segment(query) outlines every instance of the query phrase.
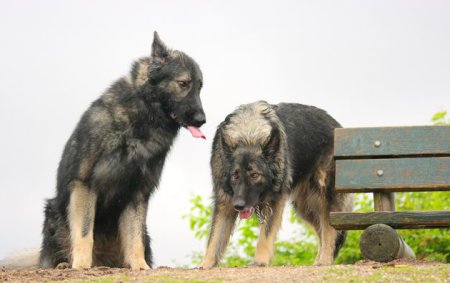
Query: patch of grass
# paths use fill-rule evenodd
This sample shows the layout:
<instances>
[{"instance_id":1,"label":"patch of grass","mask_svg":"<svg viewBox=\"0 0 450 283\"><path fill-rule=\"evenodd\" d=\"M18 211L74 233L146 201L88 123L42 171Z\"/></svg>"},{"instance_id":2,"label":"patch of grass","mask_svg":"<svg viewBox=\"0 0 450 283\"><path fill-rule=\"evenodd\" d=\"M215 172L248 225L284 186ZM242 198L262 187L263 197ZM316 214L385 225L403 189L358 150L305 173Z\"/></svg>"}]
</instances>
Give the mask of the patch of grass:
<instances>
[{"instance_id":1,"label":"patch of grass","mask_svg":"<svg viewBox=\"0 0 450 283\"><path fill-rule=\"evenodd\" d=\"M330 267L320 280L324 282L333 282L337 283L342 282L350 282L354 283L371 282L450 282L450 266L402 266L398 265L393 267L388 266L372 269L366 269L362 270L357 268L345 267L346 268L334 267Z\"/></svg>"},{"instance_id":2,"label":"patch of grass","mask_svg":"<svg viewBox=\"0 0 450 283\"><path fill-rule=\"evenodd\" d=\"M450 282L450 266L419 266L398 266L394 267L386 267L380 268L392 277L401 278L407 278L414 282Z\"/></svg>"}]
</instances>

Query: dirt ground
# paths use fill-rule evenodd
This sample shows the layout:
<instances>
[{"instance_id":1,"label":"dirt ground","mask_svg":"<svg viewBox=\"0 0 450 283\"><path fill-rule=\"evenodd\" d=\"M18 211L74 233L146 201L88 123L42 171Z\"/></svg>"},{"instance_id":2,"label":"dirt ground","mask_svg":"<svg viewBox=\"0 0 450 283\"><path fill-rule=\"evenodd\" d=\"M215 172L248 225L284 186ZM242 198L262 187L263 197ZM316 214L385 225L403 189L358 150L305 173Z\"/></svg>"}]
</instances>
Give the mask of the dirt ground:
<instances>
[{"instance_id":1,"label":"dirt ground","mask_svg":"<svg viewBox=\"0 0 450 283\"><path fill-rule=\"evenodd\" d=\"M450 264L422 261L396 261L384 264L368 261L362 261L354 265L341 265L317 267L313 266L252 267L236 268L216 268L207 270L161 267L146 271L132 271L128 269L123 269L100 267L83 270L75 270L71 269L59 270L55 269L49 270L34 269L30 270L9 270L2 266L0 274L0 282L58 282L62 281L71 282L259 282L393 282L450 282Z\"/></svg>"}]
</instances>

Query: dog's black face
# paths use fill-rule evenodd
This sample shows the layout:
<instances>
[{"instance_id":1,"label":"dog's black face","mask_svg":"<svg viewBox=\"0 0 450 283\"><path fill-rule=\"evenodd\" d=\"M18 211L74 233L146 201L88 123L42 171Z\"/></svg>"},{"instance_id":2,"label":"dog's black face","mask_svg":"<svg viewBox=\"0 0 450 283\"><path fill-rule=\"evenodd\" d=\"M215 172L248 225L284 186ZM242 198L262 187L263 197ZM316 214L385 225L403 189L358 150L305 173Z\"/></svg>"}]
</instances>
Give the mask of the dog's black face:
<instances>
[{"instance_id":1,"label":"dog's black face","mask_svg":"<svg viewBox=\"0 0 450 283\"><path fill-rule=\"evenodd\" d=\"M159 38L156 32L155 34L151 55L152 61L149 72L149 81L154 91L158 96L167 115L172 119L180 126L188 128L192 133L206 122L205 114L202 107L200 96L200 92L203 85L203 79L201 71L197 63L187 55L182 52L169 50Z\"/></svg>"},{"instance_id":2,"label":"dog's black face","mask_svg":"<svg viewBox=\"0 0 450 283\"><path fill-rule=\"evenodd\" d=\"M241 219L245 219L251 216L255 207L259 203L261 198L265 191L270 190L272 186L272 174L265 159L261 156L255 155L253 150L244 150L244 151L233 158L231 165L229 179L229 185L232 190L234 208L238 211ZM241 148L236 151L242 150Z\"/></svg>"},{"instance_id":3,"label":"dog's black face","mask_svg":"<svg viewBox=\"0 0 450 283\"><path fill-rule=\"evenodd\" d=\"M260 202L265 193L272 190L275 180L274 170L270 167L273 163L271 159L277 149L279 144L279 140L274 131L267 145L263 147L256 145L240 145L230 152L230 160L228 174L225 181L225 187L228 188L228 193L232 195L234 208L238 211L240 219L247 219L252 215L256 207Z\"/></svg>"}]
</instances>

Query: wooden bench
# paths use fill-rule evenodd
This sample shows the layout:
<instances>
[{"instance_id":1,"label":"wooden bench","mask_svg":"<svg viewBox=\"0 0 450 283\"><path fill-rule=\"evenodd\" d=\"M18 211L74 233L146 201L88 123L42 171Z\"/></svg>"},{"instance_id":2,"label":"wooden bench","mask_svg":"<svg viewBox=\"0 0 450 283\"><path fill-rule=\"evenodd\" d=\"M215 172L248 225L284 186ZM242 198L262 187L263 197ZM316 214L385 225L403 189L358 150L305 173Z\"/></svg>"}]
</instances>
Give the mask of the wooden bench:
<instances>
[{"instance_id":1,"label":"wooden bench","mask_svg":"<svg viewBox=\"0 0 450 283\"><path fill-rule=\"evenodd\" d=\"M450 211L409 211L399 212L395 211L394 192L429 191L450 191L450 126L415 126L413 127L353 128L343 128L335 130L335 144L336 176L335 185L337 193L374 193L374 212L366 213L342 213L332 212L330 216L332 226L339 230L365 230L360 239L360 248L362 255L366 258L377 261L384 262L399 258L415 258L414 251L400 238L394 229L416 229L450 227Z\"/></svg>"}]
</instances>

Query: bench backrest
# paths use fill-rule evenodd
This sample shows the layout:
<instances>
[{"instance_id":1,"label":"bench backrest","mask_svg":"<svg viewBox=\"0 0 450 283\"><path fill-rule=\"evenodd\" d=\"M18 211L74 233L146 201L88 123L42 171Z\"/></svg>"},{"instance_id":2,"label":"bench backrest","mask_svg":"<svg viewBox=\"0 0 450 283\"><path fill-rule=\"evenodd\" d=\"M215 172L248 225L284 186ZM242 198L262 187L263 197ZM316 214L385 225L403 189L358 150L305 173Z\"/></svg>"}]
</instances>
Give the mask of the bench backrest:
<instances>
[{"instance_id":1,"label":"bench backrest","mask_svg":"<svg viewBox=\"0 0 450 283\"><path fill-rule=\"evenodd\" d=\"M416 191L450 190L450 126L417 126L413 127L354 128L343 128L335 130L336 188L336 192L359 192Z\"/></svg>"},{"instance_id":2,"label":"bench backrest","mask_svg":"<svg viewBox=\"0 0 450 283\"><path fill-rule=\"evenodd\" d=\"M343 128L335 130L335 151L336 169L335 188L338 193L367 192L374 192L374 204L376 212L362 213L340 212L332 212L330 216L331 225L338 229L364 229L374 224L381 223L387 224L394 228L429 228L450 227L450 211L420 212L395 212L394 192L423 191L445 191L450 190L450 126L416 126L410 127L354 128Z\"/></svg>"}]
</instances>

